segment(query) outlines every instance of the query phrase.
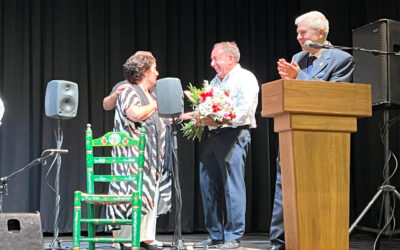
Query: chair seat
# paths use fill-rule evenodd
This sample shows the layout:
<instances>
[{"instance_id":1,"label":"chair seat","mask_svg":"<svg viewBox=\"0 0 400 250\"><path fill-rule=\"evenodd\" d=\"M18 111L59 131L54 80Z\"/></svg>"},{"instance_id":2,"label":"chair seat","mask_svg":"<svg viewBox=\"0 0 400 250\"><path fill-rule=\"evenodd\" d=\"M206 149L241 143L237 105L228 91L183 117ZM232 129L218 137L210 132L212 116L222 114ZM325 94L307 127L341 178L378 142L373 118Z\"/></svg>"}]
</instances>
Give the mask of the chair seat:
<instances>
[{"instance_id":1,"label":"chair seat","mask_svg":"<svg viewBox=\"0 0 400 250\"><path fill-rule=\"evenodd\" d=\"M81 239L82 241L98 243L124 243L131 242L131 239L129 238L123 238L105 237L83 237L82 235Z\"/></svg>"}]
</instances>

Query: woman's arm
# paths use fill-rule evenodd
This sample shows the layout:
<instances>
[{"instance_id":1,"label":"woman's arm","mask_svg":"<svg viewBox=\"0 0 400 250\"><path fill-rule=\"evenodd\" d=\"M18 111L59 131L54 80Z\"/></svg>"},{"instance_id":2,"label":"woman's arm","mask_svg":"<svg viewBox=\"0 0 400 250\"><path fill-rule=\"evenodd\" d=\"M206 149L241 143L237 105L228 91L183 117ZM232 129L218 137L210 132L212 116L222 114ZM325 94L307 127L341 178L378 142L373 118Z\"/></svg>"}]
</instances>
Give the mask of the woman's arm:
<instances>
[{"instance_id":1,"label":"woman's arm","mask_svg":"<svg viewBox=\"0 0 400 250\"><path fill-rule=\"evenodd\" d=\"M116 105L116 101L119 95L121 94L123 90L131 85L130 83L127 83L120 85L118 88L109 95L103 99L103 106L104 110L108 110L106 111L112 110L114 109Z\"/></svg>"},{"instance_id":2,"label":"woman's arm","mask_svg":"<svg viewBox=\"0 0 400 250\"><path fill-rule=\"evenodd\" d=\"M151 116L156 110L157 112L157 102L154 100L150 102L150 104L142 106L132 105L125 111L127 118L134 122L137 122L145 120Z\"/></svg>"}]
</instances>

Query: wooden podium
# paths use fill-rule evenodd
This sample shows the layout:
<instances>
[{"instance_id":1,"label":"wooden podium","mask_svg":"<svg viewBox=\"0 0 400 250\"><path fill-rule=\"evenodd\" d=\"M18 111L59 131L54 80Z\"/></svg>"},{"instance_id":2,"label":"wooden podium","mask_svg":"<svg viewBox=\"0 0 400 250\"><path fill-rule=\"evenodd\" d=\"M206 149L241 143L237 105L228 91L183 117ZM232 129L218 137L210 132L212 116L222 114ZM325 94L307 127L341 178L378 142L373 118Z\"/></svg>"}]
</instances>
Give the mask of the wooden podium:
<instances>
[{"instance_id":1,"label":"wooden podium","mask_svg":"<svg viewBox=\"0 0 400 250\"><path fill-rule=\"evenodd\" d=\"M291 250L338 250L349 249L349 203L350 133L357 131L357 117L367 117L372 115L371 96L371 89L369 84L360 84L291 80L276 80L262 85L262 117L274 117L274 131L279 133L284 218L286 249Z\"/></svg>"}]
</instances>

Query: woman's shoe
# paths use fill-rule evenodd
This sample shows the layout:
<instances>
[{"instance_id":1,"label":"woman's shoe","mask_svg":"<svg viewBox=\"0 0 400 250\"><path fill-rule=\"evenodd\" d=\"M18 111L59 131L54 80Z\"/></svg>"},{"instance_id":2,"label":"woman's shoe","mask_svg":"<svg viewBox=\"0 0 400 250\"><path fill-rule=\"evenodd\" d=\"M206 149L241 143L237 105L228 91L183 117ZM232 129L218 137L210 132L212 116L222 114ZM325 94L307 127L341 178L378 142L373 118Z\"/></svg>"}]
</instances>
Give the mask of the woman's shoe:
<instances>
[{"instance_id":1,"label":"woman's shoe","mask_svg":"<svg viewBox=\"0 0 400 250\"><path fill-rule=\"evenodd\" d=\"M140 246L148 250L159 250L163 248L163 246L159 246L159 244L148 244L144 242L140 242Z\"/></svg>"},{"instance_id":2,"label":"woman's shoe","mask_svg":"<svg viewBox=\"0 0 400 250\"><path fill-rule=\"evenodd\" d=\"M126 246L122 243L120 243L120 249L123 250L130 250L133 248L130 246Z\"/></svg>"}]
</instances>

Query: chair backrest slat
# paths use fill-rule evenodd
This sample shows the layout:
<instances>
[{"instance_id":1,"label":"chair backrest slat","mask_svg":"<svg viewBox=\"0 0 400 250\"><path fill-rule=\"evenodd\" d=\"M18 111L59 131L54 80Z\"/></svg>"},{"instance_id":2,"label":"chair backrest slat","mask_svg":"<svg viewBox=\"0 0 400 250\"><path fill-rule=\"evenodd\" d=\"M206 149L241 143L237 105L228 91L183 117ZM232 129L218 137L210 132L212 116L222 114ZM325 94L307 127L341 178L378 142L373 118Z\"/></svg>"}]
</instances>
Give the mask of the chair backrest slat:
<instances>
[{"instance_id":1,"label":"chair backrest slat","mask_svg":"<svg viewBox=\"0 0 400 250\"><path fill-rule=\"evenodd\" d=\"M146 131L144 125L140 130L140 137L138 141L121 132L109 132L98 138L93 139L91 125L88 123L86 131L86 148L87 182L87 193L94 194L94 182L107 182L130 181L138 182L142 183L143 175L144 157L144 153L146 142ZM137 164L138 168L138 171L136 175L94 175L94 164L112 164L114 163L129 164ZM126 147L130 147L135 146L139 148L139 153L137 157L122 157L100 156L93 156L93 147L111 147L109 146ZM138 185L140 194L142 191L142 185Z\"/></svg>"},{"instance_id":2,"label":"chair backrest slat","mask_svg":"<svg viewBox=\"0 0 400 250\"><path fill-rule=\"evenodd\" d=\"M103 136L96 139L95 140L94 138L92 143L94 147L101 146L99 147L110 146L137 146L139 143L139 141L129 137L123 133L121 132L109 132L104 135Z\"/></svg>"},{"instance_id":3,"label":"chair backrest slat","mask_svg":"<svg viewBox=\"0 0 400 250\"><path fill-rule=\"evenodd\" d=\"M137 163L138 161L139 160L135 157L136 158L117 157L93 157L93 163L96 164L103 164L120 163Z\"/></svg>"},{"instance_id":4,"label":"chair backrest slat","mask_svg":"<svg viewBox=\"0 0 400 250\"><path fill-rule=\"evenodd\" d=\"M108 175L93 175L93 181L98 182L118 182L122 181L137 182L138 175L126 175L122 176Z\"/></svg>"}]
</instances>

